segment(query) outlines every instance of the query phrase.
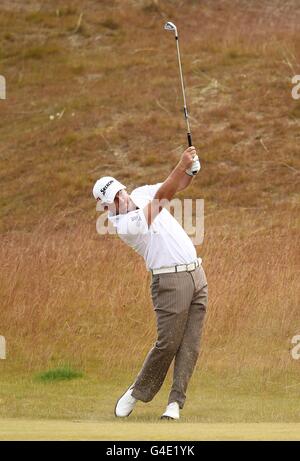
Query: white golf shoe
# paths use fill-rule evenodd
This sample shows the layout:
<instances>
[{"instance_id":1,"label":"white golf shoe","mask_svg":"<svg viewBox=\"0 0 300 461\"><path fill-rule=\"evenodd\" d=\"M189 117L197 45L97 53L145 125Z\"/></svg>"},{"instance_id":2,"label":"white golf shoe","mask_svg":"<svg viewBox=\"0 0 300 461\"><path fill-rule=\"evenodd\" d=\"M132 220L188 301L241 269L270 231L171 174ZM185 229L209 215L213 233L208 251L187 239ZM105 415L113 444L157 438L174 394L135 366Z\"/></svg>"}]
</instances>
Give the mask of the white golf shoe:
<instances>
[{"instance_id":1,"label":"white golf shoe","mask_svg":"<svg viewBox=\"0 0 300 461\"><path fill-rule=\"evenodd\" d=\"M161 417L161 419L169 419L178 420L180 417L180 413L179 404L176 402L172 402L167 405L166 410Z\"/></svg>"},{"instance_id":2,"label":"white golf shoe","mask_svg":"<svg viewBox=\"0 0 300 461\"><path fill-rule=\"evenodd\" d=\"M137 401L131 394L133 390L133 385L129 387L129 388L120 398L117 402L115 408L115 416L118 417L126 417L130 415L133 410L135 405Z\"/></svg>"}]
</instances>

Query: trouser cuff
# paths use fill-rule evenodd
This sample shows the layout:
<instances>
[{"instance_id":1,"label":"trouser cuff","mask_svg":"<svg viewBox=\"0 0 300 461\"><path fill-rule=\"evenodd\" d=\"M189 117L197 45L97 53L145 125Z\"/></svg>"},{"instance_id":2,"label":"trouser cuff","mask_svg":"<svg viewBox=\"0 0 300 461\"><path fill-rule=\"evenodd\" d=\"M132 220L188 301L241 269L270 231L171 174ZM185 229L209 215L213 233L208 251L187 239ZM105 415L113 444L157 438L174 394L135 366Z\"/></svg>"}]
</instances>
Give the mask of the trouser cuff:
<instances>
[{"instance_id":1,"label":"trouser cuff","mask_svg":"<svg viewBox=\"0 0 300 461\"><path fill-rule=\"evenodd\" d=\"M177 402L178 404L180 409L182 409L184 406L185 401L185 397L179 396L181 395L177 392L171 392L171 393L168 400L168 404L169 404L173 402Z\"/></svg>"}]
</instances>

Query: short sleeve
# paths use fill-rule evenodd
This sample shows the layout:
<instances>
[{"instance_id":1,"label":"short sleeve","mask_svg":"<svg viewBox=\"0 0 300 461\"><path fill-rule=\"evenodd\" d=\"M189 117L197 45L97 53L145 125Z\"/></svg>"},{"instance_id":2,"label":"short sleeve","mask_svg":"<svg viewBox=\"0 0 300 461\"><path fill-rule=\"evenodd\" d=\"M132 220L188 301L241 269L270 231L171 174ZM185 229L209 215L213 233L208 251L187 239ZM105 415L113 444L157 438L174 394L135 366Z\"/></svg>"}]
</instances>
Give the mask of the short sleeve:
<instances>
[{"instance_id":1,"label":"short sleeve","mask_svg":"<svg viewBox=\"0 0 300 461\"><path fill-rule=\"evenodd\" d=\"M148 188L148 192L151 197L151 199L153 199L156 193L159 189L163 183L158 183L154 185L149 185Z\"/></svg>"},{"instance_id":2,"label":"short sleeve","mask_svg":"<svg viewBox=\"0 0 300 461\"><path fill-rule=\"evenodd\" d=\"M146 234L149 230L146 218L143 209L139 209L125 214L120 222L117 229L118 234L125 235L135 235Z\"/></svg>"},{"instance_id":3,"label":"short sleeve","mask_svg":"<svg viewBox=\"0 0 300 461\"><path fill-rule=\"evenodd\" d=\"M147 185L139 187L133 190L131 194L130 195L133 200L136 204L142 208L146 206L149 201L153 200L154 197L156 193L163 183L156 183L158 184L151 185Z\"/></svg>"}]
</instances>

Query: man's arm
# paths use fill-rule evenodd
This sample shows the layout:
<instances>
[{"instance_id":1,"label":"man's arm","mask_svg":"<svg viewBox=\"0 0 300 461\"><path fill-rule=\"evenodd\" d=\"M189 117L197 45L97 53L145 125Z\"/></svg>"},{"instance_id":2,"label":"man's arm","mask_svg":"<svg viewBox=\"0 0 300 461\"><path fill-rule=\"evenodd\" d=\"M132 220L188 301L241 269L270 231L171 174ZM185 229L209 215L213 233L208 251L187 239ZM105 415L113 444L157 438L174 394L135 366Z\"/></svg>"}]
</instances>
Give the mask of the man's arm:
<instances>
[{"instance_id":1,"label":"man's arm","mask_svg":"<svg viewBox=\"0 0 300 461\"><path fill-rule=\"evenodd\" d=\"M153 199L143 210L149 227L153 221L165 205L167 205L172 199L177 192L184 189L191 182L192 178L191 176L187 175L186 170L190 168L193 162L193 158L196 154L195 147L191 146L182 155L181 159L177 165L160 187L156 193Z\"/></svg>"},{"instance_id":2,"label":"man's arm","mask_svg":"<svg viewBox=\"0 0 300 461\"><path fill-rule=\"evenodd\" d=\"M181 191L187 188L190 184L194 178L194 176L191 176L187 174L185 174L181 179L179 184L178 187L177 192Z\"/></svg>"}]
</instances>

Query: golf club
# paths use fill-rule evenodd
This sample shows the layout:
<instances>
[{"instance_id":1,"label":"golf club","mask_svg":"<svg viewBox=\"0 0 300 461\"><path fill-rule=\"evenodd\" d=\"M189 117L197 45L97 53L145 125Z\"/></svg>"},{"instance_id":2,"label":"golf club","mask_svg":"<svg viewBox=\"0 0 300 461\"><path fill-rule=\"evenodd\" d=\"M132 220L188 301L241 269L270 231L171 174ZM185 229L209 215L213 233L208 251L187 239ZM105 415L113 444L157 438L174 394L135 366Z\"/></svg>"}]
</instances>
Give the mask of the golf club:
<instances>
[{"instance_id":1,"label":"golf club","mask_svg":"<svg viewBox=\"0 0 300 461\"><path fill-rule=\"evenodd\" d=\"M179 41L177 28L174 23L170 22L167 22L164 26L165 31L166 30L173 31L175 34L175 38L177 47L177 51L179 68L181 85L182 89L184 108L184 116L186 121L187 129L187 133L188 145L192 147L192 140L190 126L189 122L187 106L186 101L185 91L183 77L181 61L179 46Z\"/></svg>"}]
</instances>

